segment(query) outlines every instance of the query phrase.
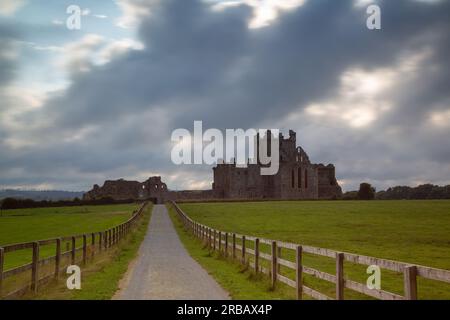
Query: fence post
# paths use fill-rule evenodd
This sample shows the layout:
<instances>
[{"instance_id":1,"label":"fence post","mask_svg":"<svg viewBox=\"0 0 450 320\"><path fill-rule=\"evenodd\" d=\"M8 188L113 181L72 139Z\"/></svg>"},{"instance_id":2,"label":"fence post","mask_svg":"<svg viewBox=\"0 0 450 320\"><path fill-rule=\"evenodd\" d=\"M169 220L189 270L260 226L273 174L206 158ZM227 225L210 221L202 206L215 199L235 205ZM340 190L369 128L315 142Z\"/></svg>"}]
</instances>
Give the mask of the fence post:
<instances>
[{"instance_id":1,"label":"fence post","mask_svg":"<svg viewBox=\"0 0 450 320\"><path fill-rule=\"evenodd\" d=\"M242 237L242 264L245 264L246 262L246 238L244 234Z\"/></svg>"},{"instance_id":2,"label":"fence post","mask_svg":"<svg viewBox=\"0 0 450 320\"><path fill-rule=\"evenodd\" d=\"M83 238L83 265L86 265L87 259L87 237L84 233L82 240Z\"/></svg>"},{"instance_id":3,"label":"fence post","mask_svg":"<svg viewBox=\"0 0 450 320\"><path fill-rule=\"evenodd\" d=\"M336 300L344 300L344 254L342 253L336 253Z\"/></svg>"},{"instance_id":4,"label":"fence post","mask_svg":"<svg viewBox=\"0 0 450 320\"><path fill-rule=\"evenodd\" d=\"M235 259L236 257L236 235L237 234L233 233L232 238L232 258Z\"/></svg>"},{"instance_id":5,"label":"fence post","mask_svg":"<svg viewBox=\"0 0 450 320\"><path fill-rule=\"evenodd\" d=\"M206 242L207 240L207 229L204 225L202 228L202 236L203 242Z\"/></svg>"},{"instance_id":6,"label":"fence post","mask_svg":"<svg viewBox=\"0 0 450 320\"><path fill-rule=\"evenodd\" d=\"M272 272L271 282L272 288L275 288L275 286L277 278L277 245L275 241L272 241L272 251L271 249L272 257Z\"/></svg>"},{"instance_id":7,"label":"fence post","mask_svg":"<svg viewBox=\"0 0 450 320\"><path fill-rule=\"evenodd\" d=\"M219 254L221 253L222 245L222 233L223 232L219 231L218 235L219 245L218 243L218 248Z\"/></svg>"},{"instance_id":8,"label":"fence post","mask_svg":"<svg viewBox=\"0 0 450 320\"><path fill-rule=\"evenodd\" d=\"M108 238L109 238L108 240L109 244L108 242L108 248L112 246L112 231L110 228L108 232L109 233Z\"/></svg>"},{"instance_id":9,"label":"fence post","mask_svg":"<svg viewBox=\"0 0 450 320\"><path fill-rule=\"evenodd\" d=\"M214 230L213 234L214 232L213 239L213 251L217 250L216 249L216 231L214 228Z\"/></svg>"},{"instance_id":10,"label":"fence post","mask_svg":"<svg viewBox=\"0 0 450 320\"><path fill-rule=\"evenodd\" d=\"M297 300L302 300L303 287L302 274L303 269L302 256L302 246L297 246L296 251L296 288Z\"/></svg>"},{"instance_id":11,"label":"fence post","mask_svg":"<svg viewBox=\"0 0 450 320\"><path fill-rule=\"evenodd\" d=\"M225 233L225 257L228 257L228 233Z\"/></svg>"},{"instance_id":12,"label":"fence post","mask_svg":"<svg viewBox=\"0 0 450 320\"><path fill-rule=\"evenodd\" d=\"M211 228L206 229L208 230L208 248L211 249L212 247L212 233Z\"/></svg>"},{"instance_id":13,"label":"fence post","mask_svg":"<svg viewBox=\"0 0 450 320\"><path fill-rule=\"evenodd\" d=\"M102 239L103 235L102 232L99 232L99 252L101 252L102 248Z\"/></svg>"},{"instance_id":14,"label":"fence post","mask_svg":"<svg viewBox=\"0 0 450 320\"><path fill-rule=\"evenodd\" d=\"M76 238L74 237L72 237L72 245L71 260L71 264L74 265L76 260Z\"/></svg>"},{"instance_id":15,"label":"fence post","mask_svg":"<svg viewBox=\"0 0 450 320\"><path fill-rule=\"evenodd\" d=\"M0 299L2 295L3 278L4 260L4 248L1 248L0 246Z\"/></svg>"},{"instance_id":16,"label":"fence post","mask_svg":"<svg viewBox=\"0 0 450 320\"><path fill-rule=\"evenodd\" d=\"M31 288L35 294L38 290L39 274L39 245L38 241L33 243L32 254L32 269L31 284Z\"/></svg>"},{"instance_id":17,"label":"fence post","mask_svg":"<svg viewBox=\"0 0 450 320\"><path fill-rule=\"evenodd\" d=\"M112 229L112 245L115 245L116 241L116 229L114 226Z\"/></svg>"},{"instance_id":18,"label":"fence post","mask_svg":"<svg viewBox=\"0 0 450 320\"><path fill-rule=\"evenodd\" d=\"M255 254L254 259L255 257L255 263L254 267L256 275L259 271L259 238L256 238L255 241L255 246L254 251L255 249Z\"/></svg>"},{"instance_id":19,"label":"fence post","mask_svg":"<svg viewBox=\"0 0 450 320\"><path fill-rule=\"evenodd\" d=\"M416 266L406 266L404 270L404 295L406 300L417 300L417 270Z\"/></svg>"},{"instance_id":20,"label":"fence post","mask_svg":"<svg viewBox=\"0 0 450 320\"><path fill-rule=\"evenodd\" d=\"M61 262L61 239L59 238L57 239L56 240L56 246L55 265L55 271L54 275L56 280L60 279L59 278L59 274Z\"/></svg>"},{"instance_id":21,"label":"fence post","mask_svg":"<svg viewBox=\"0 0 450 320\"><path fill-rule=\"evenodd\" d=\"M91 257L93 260L95 253L95 233L92 233L91 236L91 246L92 250Z\"/></svg>"}]
</instances>

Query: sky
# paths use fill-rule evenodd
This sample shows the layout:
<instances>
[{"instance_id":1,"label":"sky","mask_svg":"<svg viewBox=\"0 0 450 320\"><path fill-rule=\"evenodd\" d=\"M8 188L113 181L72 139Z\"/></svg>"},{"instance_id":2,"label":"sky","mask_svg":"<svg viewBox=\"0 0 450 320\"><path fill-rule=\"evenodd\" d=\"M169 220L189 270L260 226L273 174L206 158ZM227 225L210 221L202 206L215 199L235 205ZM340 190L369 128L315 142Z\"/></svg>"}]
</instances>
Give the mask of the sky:
<instances>
[{"instance_id":1,"label":"sky","mask_svg":"<svg viewBox=\"0 0 450 320\"><path fill-rule=\"evenodd\" d=\"M278 128L286 132L290 129L297 131L297 143L303 147L313 163L335 163L337 177L344 190L354 190L362 181L371 183L379 190L398 185L450 184L450 1L446 0L170 0L0 0L0 188L86 190L108 179L126 179L143 181L154 175L161 175L170 189L209 189L212 181L212 166L202 165L175 166L171 161L171 133L178 128L193 130L194 120L202 120L204 128ZM367 8L372 3L381 7L381 31L366 28ZM76 4L82 9L81 30L68 30L66 8Z\"/></svg>"}]
</instances>

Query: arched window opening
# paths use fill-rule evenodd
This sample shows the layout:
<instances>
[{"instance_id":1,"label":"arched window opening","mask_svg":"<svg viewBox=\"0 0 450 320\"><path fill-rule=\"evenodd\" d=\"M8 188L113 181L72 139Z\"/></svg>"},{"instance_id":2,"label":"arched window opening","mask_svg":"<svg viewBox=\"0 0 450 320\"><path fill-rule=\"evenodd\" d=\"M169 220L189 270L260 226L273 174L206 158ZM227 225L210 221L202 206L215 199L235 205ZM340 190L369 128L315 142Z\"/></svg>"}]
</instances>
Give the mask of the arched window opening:
<instances>
[{"instance_id":1,"label":"arched window opening","mask_svg":"<svg viewBox=\"0 0 450 320\"><path fill-rule=\"evenodd\" d=\"M299 168L298 171L298 189L301 189L302 187L302 179L301 168Z\"/></svg>"},{"instance_id":2,"label":"arched window opening","mask_svg":"<svg viewBox=\"0 0 450 320\"><path fill-rule=\"evenodd\" d=\"M305 187L307 190L308 186L308 173L306 168L305 170L304 178L305 182Z\"/></svg>"},{"instance_id":3,"label":"arched window opening","mask_svg":"<svg viewBox=\"0 0 450 320\"><path fill-rule=\"evenodd\" d=\"M291 174L291 178L292 188L295 188L295 169L293 169Z\"/></svg>"}]
</instances>

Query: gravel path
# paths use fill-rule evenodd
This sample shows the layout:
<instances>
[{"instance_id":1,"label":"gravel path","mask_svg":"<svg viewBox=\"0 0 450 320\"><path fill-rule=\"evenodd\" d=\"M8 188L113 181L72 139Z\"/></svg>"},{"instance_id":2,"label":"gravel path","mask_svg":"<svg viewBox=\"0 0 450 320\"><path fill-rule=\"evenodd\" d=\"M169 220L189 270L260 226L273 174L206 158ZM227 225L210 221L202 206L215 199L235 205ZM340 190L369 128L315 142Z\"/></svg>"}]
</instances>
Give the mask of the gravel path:
<instances>
[{"instance_id":1,"label":"gravel path","mask_svg":"<svg viewBox=\"0 0 450 320\"><path fill-rule=\"evenodd\" d=\"M129 270L121 283L121 288L113 298L126 300L133 299L150 299L154 300L165 299L171 299L175 300L182 299L207 300L229 299L229 295L217 283L187 252L180 240L164 205L154 205L148 231L140 248L137 259L130 265Z\"/></svg>"}]
</instances>

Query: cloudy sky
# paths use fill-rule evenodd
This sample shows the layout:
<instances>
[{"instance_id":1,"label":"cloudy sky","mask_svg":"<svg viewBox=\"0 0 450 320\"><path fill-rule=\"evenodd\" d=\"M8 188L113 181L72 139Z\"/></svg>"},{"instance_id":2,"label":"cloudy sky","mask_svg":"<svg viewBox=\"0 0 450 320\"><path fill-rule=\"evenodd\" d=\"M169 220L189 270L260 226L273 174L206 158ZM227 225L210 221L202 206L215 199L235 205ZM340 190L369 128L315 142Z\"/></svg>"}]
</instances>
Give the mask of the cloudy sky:
<instances>
[{"instance_id":1,"label":"cloudy sky","mask_svg":"<svg viewBox=\"0 0 450 320\"><path fill-rule=\"evenodd\" d=\"M209 188L213 177L209 166L175 166L170 162L171 134L175 128L193 129L193 120L202 120L205 128L275 128L296 130L298 142L308 152L312 162L336 164L338 178L345 190L353 189L363 181L372 182L378 189L401 184L415 185L421 183L450 184L450 0L341 0L88 0L0 0L0 188L88 190L92 184L119 178L144 180L153 175L161 175L172 189ZM367 6L372 3L380 5L382 12L382 31L366 29ZM66 8L74 3L82 9L81 30L68 30Z\"/></svg>"}]
</instances>

